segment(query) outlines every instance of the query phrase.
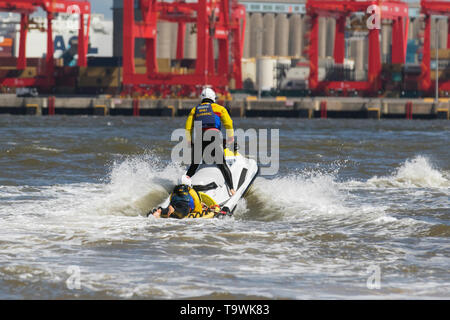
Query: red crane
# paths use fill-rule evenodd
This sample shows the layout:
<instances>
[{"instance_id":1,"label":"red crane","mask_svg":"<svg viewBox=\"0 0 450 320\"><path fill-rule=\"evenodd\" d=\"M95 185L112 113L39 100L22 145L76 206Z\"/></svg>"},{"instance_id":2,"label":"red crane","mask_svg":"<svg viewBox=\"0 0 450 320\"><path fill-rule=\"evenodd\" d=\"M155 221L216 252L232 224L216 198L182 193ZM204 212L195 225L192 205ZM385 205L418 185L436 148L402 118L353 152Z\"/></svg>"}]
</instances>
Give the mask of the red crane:
<instances>
[{"instance_id":1,"label":"red crane","mask_svg":"<svg viewBox=\"0 0 450 320\"><path fill-rule=\"evenodd\" d=\"M238 0L197 0L197 2L187 2L183 0L176 0L172 2L166 2L154 0L124 0L123 27L123 82L126 94L137 93L165 97L170 95L187 96L197 93L205 85L213 86L219 93L227 94L230 81L234 79L236 88L242 88L242 78L241 61L243 53L245 22L245 6L238 4ZM182 60L184 51L184 38L186 30L186 23L196 23L197 35L197 56L194 74L163 73L158 70L156 51L158 21L169 21L178 25L177 45L176 58ZM137 74L135 68L135 41L138 37L145 39L146 65L146 74ZM219 50L217 63L214 54L214 41L217 41ZM142 21L135 21L135 9L139 10L142 14ZM135 3L139 5L135 8Z\"/></svg>"},{"instance_id":2,"label":"red crane","mask_svg":"<svg viewBox=\"0 0 450 320\"><path fill-rule=\"evenodd\" d=\"M345 0L339 1L308 0L306 4L307 13L311 19L310 46L309 52L310 62L309 88L314 92L320 92L330 90L341 91L345 92L352 91L367 92L365 93L376 94L379 90L381 86L380 78L381 72L380 29L376 27L369 28L369 52L368 75L367 81L319 81L318 77L319 65L319 51L318 47L319 43L318 39L319 33L319 17L331 17L336 19L336 26L334 52L334 59L336 64L343 64L345 56L345 29L347 17L353 13L360 12L370 15L376 13L380 14L381 19L393 20L392 43L392 63L400 64L405 62L406 58L407 38L409 24L408 5L401 1L379 1L381 0L355 1ZM377 6L378 13L375 11L368 13L368 9L372 6Z\"/></svg>"},{"instance_id":3,"label":"red crane","mask_svg":"<svg viewBox=\"0 0 450 320\"><path fill-rule=\"evenodd\" d=\"M18 79L16 78L0 78L0 85L13 87L30 86L34 86L49 87L54 85L54 62L53 55L54 49L52 23L55 13L80 14L80 24L78 38L78 66L87 66L87 53L89 41L89 33L91 6L89 1L51 0L0 0L0 11L12 12L21 14L20 32L19 55L17 61L17 70L23 70L27 67L26 52L26 43L29 21L30 23L30 15L41 7L47 14L47 49L45 73L44 77ZM85 23L85 16L87 16L87 23Z\"/></svg>"},{"instance_id":4,"label":"red crane","mask_svg":"<svg viewBox=\"0 0 450 320\"><path fill-rule=\"evenodd\" d=\"M421 0L421 11L425 16L425 25L424 44L422 64L422 73L420 82L422 91L426 92L430 92L432 88L433 83L435 80L431 78L431 19L432 15L437 15L450 17L450 2L446 1L429 1ZM450 80L439 83L439 90L446 91L450 91ZM449 28L447 44L447 49L450 49L450 22L449 24Z\"/></svg>"}]
</instances>

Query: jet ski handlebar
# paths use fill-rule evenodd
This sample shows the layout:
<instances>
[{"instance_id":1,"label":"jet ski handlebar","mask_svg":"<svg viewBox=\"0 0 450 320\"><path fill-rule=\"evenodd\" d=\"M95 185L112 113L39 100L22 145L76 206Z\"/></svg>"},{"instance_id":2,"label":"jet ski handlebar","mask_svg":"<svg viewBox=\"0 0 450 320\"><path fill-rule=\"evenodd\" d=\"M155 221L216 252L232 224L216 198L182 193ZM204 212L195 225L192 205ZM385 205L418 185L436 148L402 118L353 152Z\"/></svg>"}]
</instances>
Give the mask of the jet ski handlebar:
<instances>
[{"instance_id":1,"label":"jet ski handlebar","mask_svg":"<svg viewBox=\"0 0 450 320\"><path fill-rule=\"evenodd\" d=\"M227 148L234 152L236 152L240 149L238 144L237 141L234 141L231 145L227 143L227 140L225 139L223 139L223 147L224 149Z\"/></svg>"}]
</instances>

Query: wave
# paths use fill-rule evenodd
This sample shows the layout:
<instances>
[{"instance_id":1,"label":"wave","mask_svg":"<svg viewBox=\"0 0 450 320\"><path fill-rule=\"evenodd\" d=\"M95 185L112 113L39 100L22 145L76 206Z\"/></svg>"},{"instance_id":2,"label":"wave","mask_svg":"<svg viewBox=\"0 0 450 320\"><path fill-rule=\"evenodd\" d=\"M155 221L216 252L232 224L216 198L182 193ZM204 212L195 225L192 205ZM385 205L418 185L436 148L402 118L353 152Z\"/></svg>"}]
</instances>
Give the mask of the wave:
<instances>
[{"instance_id":1,"label":"wave","mask_svg":"<svg viewBox=\"0 0 450 320\"><path fill-rule=\"evenodd\" d=\"M449 180L444 174L431 165L429 159L419 156L402 164L393 174L385 177L374 177L365 182L345 181L338 181L339 171L343 165L331 172L320 171L320 168L308 169L273 178L257 177L246 198L240 201L235 212L235 219L269 221L300 221L304 222L317 220L341 223L354 222L384 224L390 216L389 211L391 205L369 194L365 194L363 190L375 188L381 190L391 187L430 187L449 188ZM38 194L29 193L23 194L20 189L0 189L0 197L5 201L11 201L22 210L31 210L30 205L45 212L53 211L66 216L81 216L85 217L104 216L127 216L132 217L145 216L147 212L165 199L176 182L177 178L185 172L185 167L163 161L152 153L147 153L142 155L125 157L110 164L107 176L97 183L51 186L40 188ZM39 201L30 204L18 203L15 199L24 200L29 197Z\"/></svg>"},{"instance_id":2,"label":"wave","mask_svg":"<svg viewBox=\"0 0 450 320\"><path fill-rule=\"evenodd\" d=\"M447 173L441 171L434 166L429 158L420 155L412 159L409 159L404 163L390 176L380 177L375 176L367 181L368 185L372 185L378 187L418 188L450 188L450 181Z\"/></svg>"},{"instance_id":3,"label":"wave","mask_svg":"<svg viewBox=\"0 0 450 320\"><path fill-rule=\"evenodd\" d=\"M106 197L97 205L99 213L106 214L131 215L145 215L150 208L154 207L164 200L167 196L172 187L176 184L178 177L184 173L184 168L176 164L170 164L166 165L154 155L148 153L143 155L127 157L123 162L115 162L111 165L107 183L104 192Z\"/></svg>"},{"instance_id":4,"label":"wave","mask_svg":"<svg viewBox=\"0 0 450 320\"><path fill-rule=\"evenodd\" d=\"M346 194L339 189L339 184L336 180L336 176L333 174L305 170L304 172L294 173L285 176L268 179L260 177L256 179L251 192L247 200L247 207L252 208L248 211L254 211L258 213L258 218L266 220L307 218L319 215L334 217L349 213L348 209L345 205ZM251 217L255 217L255 214L250 214Z\"/></svg>"},{"instance_id":5,"label":"wave","mask_svg":"<svg viewBox=\"0 0 450 320\"><path fill-rule=\"evenodd\" d=\"M256 179L246 198L241 200L236 208L235 215L236 219L255 220L266 220L295 219L321 215L332 216L346 213L350 211L345 205L346 193L341 191L339 184L336 180L337 171L330 173L319 172L316 168L271 179L260 177ZM183 174L186 168L177 164L166 163L150 152L144 155L130 156L109 165L109 173L101 185L97 185L96 196L89 195L89 206L86 210L102 215L145 216L148 210L156 206L164 200L177 182L177 178Z\"/></svg>"},{"instance_id":6,"label":"wave","mask_svg":"<svg viewBox=\"0 0 450 320\"><path fill-rule=\"evenodd\" d=\"M59 154L65 151L64 150L41 145L37 144L23 145L19 145L16 143L9 143L7 144L13 147L2 150L0 150L0 157L15 157L25 155L38 155L42 156Z\"/></svg>"}]
</instances>

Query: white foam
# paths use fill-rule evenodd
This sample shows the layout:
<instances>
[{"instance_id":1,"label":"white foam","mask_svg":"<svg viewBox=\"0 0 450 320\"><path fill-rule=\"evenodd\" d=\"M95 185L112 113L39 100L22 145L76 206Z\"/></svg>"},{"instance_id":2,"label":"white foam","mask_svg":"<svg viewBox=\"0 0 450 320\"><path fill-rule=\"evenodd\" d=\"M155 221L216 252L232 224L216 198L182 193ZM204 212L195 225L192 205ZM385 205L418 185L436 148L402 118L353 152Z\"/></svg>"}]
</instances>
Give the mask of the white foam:
<instances>
[{"instance_id":1,"label":"white foam","mask_svg":"<svg viewBox=\"0 0 450 320\"><path fill-rule=\"evenodd\" d=\"M350 212L345 206L345 201L346 195L339 190L339 185L335 180L334 175L312 172L302 172L304 173L292 174L288 176L271 179L259 178L255 180L255 194L263 201L262 205L266 209L281 213L286 218L296 218L321 215L330 216L335 216L348 213Z\"/></svg>"},{"instance_id":2,"label":"white foam","mask_svg":"<svg viewBox=\"0 0 450 320\"><path fill-rule=\"evenodd\" d=\"M60 149L52 148L38 145L34 145L36 146L32 146L37 150L44 151L54 152L55 153L60 153L64 151Z\"/></svg>"},{"instance_id":3,"label":"white foam","mask_svg":"<svg viewBox=\"0 0 450 320\"><path fill-rule=\"evenodd\" d=\"M104 189L105 196L103 200L98 203L97 207L99 212L103 214L116 214L135 215L149 209L150 206L154 206L166 196L169 189L176 183L176 179L183 174L184 168L172 164L164 166L159 159L149 154L141 156L128 158L120 163L115 163L111 166L111 170L108 181Z\"/></svg>"},{"instance_id":4,"label":"white foam","mask_svg":"<svg viewBox=\"0 0 450 320\"><path fill-rule=\"evenodd\" d=\"M354 191L347 182L338 182L336 174L313 171L298 172L272 179L257 178L249 197L239 202L235 219L211 221L183 221L141 218L137 215L167 195L167 191L186 168L175 165L166 165L152 155L130 157L112 164L107 178L102 182L33 187L34 191L23 191L24 186L0 186L0 198L11 198L9 206L0 206L0 222L4 228L0 236L1 249L0 264L9 264L13 255L15 264L11 266L15 273L26 280L50 277L44 270L53 271L62 283L67 279L66 267L81 260L83 289L94 291L109 291L112 295L124 298L145 297L179 298L183 294L187 297L198 296L221 289L228 292L279 297L281 292L292 298L302 297L297 288L276 286L272 289L271 284L256 288L253 283L260 283L260 279L283 275L286 282L302 274L306 281L315 281L318 276L329 275L349 278L354 276L354 269L345 268L346 259L321 257L315 254L317 240L311 239L312 234L333 233L341 234L366 232L377 235L401 236L408 235L409 226L417 224L416 220L390 216L385 213L390 204L364 204L366 198L348 191ZM225 262L217 270L230 273L248 280L239 282L239 287L234 282L216 278L209 284L187 287L192 281L191 275L176 271L169 274L158 273L157 265L168 257L175 264L186 266L188 270L195 268L205 273L217 269L216 260ZM159 254L143 257L149 260L141 266L135 256L116 256L116 249L111 250L114 254L96 257L99 251L89 249L127 241L142 242L141 249L151 245L150 239L155 241L154 250ZM196 246L205 246L211 237L216 238L217 244L209 248L214 256L208 254L192 257ZM259 210L274 214L275 223L240 220L252 218ZM175 236L191 242L186 247L179 241L172 247L170 239ZM37 271L20 270L20 264L35 265ZM185 248L190 252L176 256ZM65 254L80 251L80 255ZM397 174L385 179L396 179Z\"/></svg>"},{"instance_id":5,"label":"white foam","mask_svg":"<svg viewBox=\"0 0 450 320\"><path fill-rule=\"evenodd\" d=\"M423 156L417 156L414 158L408 160L399 167L391 176L379 177L374 177L368 180L368 183L378 187L394 187L415 188L419 187L428 188L450 188L450 182L445 173L442 172L437 169L431 164L431 160Z\"/></svg>"}]
</instances>

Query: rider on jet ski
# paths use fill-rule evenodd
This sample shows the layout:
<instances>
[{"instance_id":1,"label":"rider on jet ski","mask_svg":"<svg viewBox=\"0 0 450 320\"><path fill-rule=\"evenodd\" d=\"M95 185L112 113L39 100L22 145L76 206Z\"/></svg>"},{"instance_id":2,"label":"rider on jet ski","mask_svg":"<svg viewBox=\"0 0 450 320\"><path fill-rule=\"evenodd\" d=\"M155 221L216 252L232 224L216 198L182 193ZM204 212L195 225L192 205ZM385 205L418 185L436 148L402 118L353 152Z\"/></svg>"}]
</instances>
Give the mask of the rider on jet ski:
<instances>
[{"instance_id":1,"label":"rider on jet ski","mask_svg":"<svg viewBox=\"0 0 450 320\"><path fill-rule=\"evenodd\" d=\"M227 138L227 144L233 143L234 139L233 121L230 117L228 112L225 107L215 103L216 99L216 93L210 88L205 88L202 92L200 96L202 100L200 104L192 109L187 119L185 128L187 133L187 137L188 141L192 141L193 135L194 122L198 121L202 123L202 160L203 158L203 152L208 145L220 142L213 139L210 141L205 141L203 138L204 133L209 130L215 130L220 131L222 124L226 128ZM222 159L222 163L216 163L223 175L226 183L230 191L231 195L235 194L231 172L226 163L223 148L219 148L221 153L218 157ZM192 177L195 173L199 166L196 162L195 164L194 147L192 144L192 157L191 164L187 172L187 177ZM215 157L214 150L212 156Z\"/></svg>"}]
</instances>

